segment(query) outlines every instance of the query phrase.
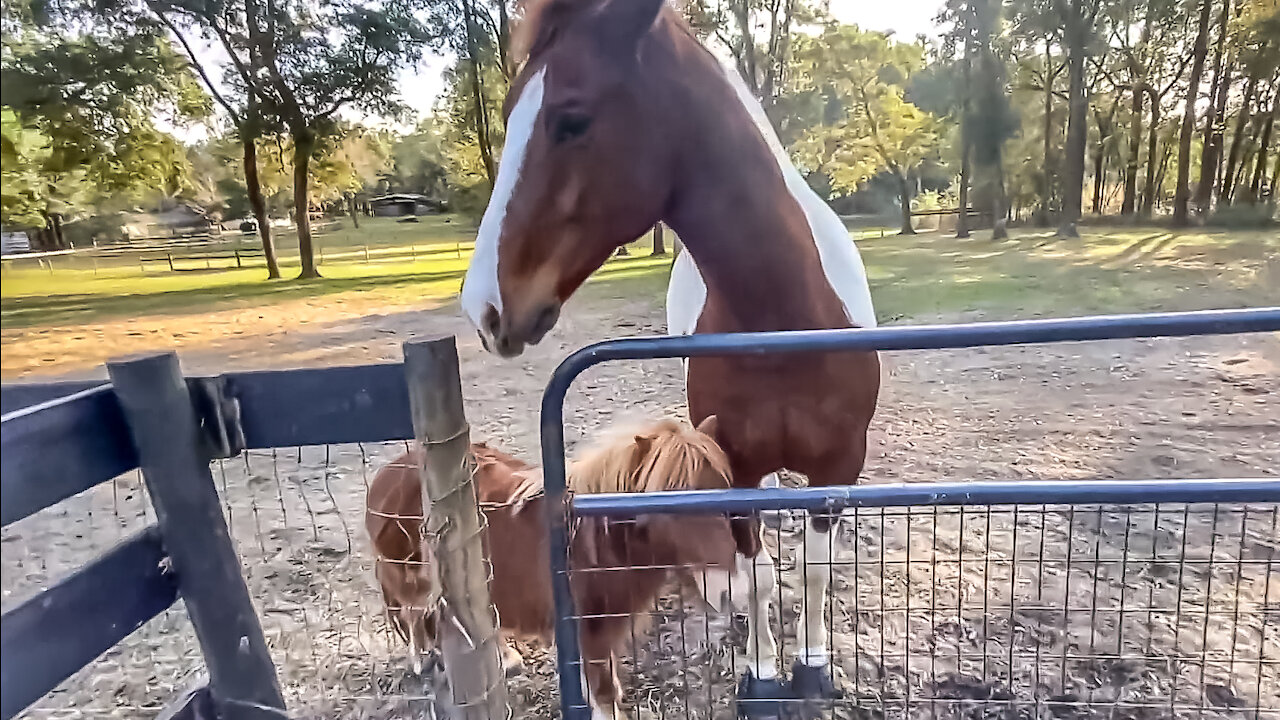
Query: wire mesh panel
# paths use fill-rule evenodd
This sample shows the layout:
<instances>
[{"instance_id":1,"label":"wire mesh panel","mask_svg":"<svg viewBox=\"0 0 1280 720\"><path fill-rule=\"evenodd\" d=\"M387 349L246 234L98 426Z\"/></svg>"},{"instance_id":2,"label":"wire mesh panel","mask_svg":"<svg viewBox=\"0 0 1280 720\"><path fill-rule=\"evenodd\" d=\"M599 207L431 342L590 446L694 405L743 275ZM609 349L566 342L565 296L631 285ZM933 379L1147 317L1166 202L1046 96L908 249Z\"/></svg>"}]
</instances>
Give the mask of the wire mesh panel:
<instances>
[{"instance_id":1,"label":"wire mesh panel","mask_svg":"<svg viewBox=\"0 0 1280 720\"><path fill-rule=\"evenodd\" d=\"M387 717L422 716L430 711L434 692L428 677L411 674L403 642L392 633L374 575L375 557L364 529L365 496L374 474L407 448L406 442L363 445L341 445L246 451L236 458L214 462L214 472L227 520L275 662L291 716L307 718Z\"/></svg>"},{"instance_id":2,"label":"wire mesh panel","mask_svg":"<svg viewBox=\"0 0 1280 720\"><path fill-rule=\"evenodd\" d=\"M4 527L0 534L0 576L4 607L7 611L78 570L156 520L145 485L136 469ZM85 718L150 717L158 714L174 695L200 674L203 668L198 642L181 600L94 661L85 666L20 715L29 718L81 717Z\"/></svg>"},{"instance_id":3,"label":"wire mesh panel","mask_svg":"<svg viewBox=\"0 0 1280 720\"><path fill-rule=\"evenodd\" d=\"M978 506L849 510L830 537L833 598L825 613L832 631L829 671L843 698L813 709L846 718L1280 718L1280 570L1277 566L1278 506L1161 504L1130 506ZM746 664L744 622L709 610L687 583L684 592L664 597L638 619L619 665L631 717L733 718L734 685ZM781 560L772 625L788 669L798 649L813 645L796 624L805 589L805 563L794 560L810 525L791 515L765 533L766 549Z\"/></svg>"}]
</instances>

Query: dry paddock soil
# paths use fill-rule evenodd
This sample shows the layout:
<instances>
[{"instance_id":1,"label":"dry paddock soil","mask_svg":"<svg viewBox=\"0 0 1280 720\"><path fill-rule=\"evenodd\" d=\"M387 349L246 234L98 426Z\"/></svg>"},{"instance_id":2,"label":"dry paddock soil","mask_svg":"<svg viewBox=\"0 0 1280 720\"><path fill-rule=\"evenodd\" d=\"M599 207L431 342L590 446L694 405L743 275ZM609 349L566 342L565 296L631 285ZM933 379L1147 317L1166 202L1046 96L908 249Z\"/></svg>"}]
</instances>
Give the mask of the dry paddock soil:
<instances>
[{"instance_id":1,"label":"dry paddock soil","mask_svg":"<svg viewBox=\"0 0 1280 720\"><path fill-rule=\"evenodd\" d=\"M1276 569L1277 508L1167 505L1097 508L1040 507L871 513L846 518L836 538L833 669L845 696L834 713L841 718L1280 718L1280 570ZM1222 477L1274 476L1280 464L1280 338L1258 335L894 354L889 360L864 483L983 480ZM367 479L400 448L391 445L281 448L214 464L214 477L294 716L305 717L428 717L427 683L411 675L385 628L361 521ZM569 350L605 337L660 331L663 315L657 302L597 297L575 303L549 340L521 360L504 361L485 355L449 305L419 310L352 308L326 316L315 308L287 330L267 314L242 324L234 316L183 344L187 372L395 360L409 336L457 332L473 436L536 459L538 399L551 369ZM623 660L628 712L634 717L730 717L734 665L743 662L741 625L673 597L660 602ZM142 628L28 711L26 717L153 717L175 692L201 677L202 668L193 634L180 606ZM6 609L148 522L153 517L138 478L131 474L3 530L3 590ZM616 423L683 413L680 364L666 361L607 365L579 380L566 412L571 443ZM805 524L785 516L766 541L781 560L782 584L776 617L788 658L797 646L794 624L802 585L793 557ZM546 650L526 647L527 666L510 684L518 718L557 716L553 665ZM90 375L88 355L46 369L65 377ZM119 348L131 351L147 348L147 330ZM126 330L105 325L83 330L129 337Z\"/></svg>"}]
</instances>

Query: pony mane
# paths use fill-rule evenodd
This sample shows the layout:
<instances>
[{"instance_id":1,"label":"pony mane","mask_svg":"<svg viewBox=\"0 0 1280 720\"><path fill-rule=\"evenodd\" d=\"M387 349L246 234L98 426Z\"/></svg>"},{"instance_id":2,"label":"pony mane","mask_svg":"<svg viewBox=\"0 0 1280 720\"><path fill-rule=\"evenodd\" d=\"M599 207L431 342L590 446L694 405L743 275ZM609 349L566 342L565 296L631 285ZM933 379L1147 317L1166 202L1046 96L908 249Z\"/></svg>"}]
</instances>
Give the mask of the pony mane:
<instances>
[{"instance_id":1,"label":"pony mane","mask_svg":"<svg viewBox=\"0 0 1280 720\"><path fill-rule=\"evenodd\" d=\"M610 433L611 437L589 449L573 462L569 470L569 488L576 493L657 492L671 490L695 489L693 484L708 466L719 478L724 489L730 487L730 471L727 456L712 438L675 420L663 419L650 425L624 432Z\"/></svg>"}]
</instances>

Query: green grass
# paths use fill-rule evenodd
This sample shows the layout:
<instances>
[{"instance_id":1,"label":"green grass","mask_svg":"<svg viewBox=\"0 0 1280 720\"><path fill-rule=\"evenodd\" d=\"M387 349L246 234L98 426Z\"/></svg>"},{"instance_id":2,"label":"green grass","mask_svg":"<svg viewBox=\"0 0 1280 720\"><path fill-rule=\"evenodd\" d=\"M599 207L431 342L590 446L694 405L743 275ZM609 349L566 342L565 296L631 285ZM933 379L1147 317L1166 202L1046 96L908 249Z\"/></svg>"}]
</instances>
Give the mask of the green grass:
<instances>
[{"instance_id":1,"label":"green grass","mask_svg":"<svg viewBox=\"0 0 1280 720\"><path fill-rule=\"evenodd\" d=\"M979 312L998 318L1254 305L1280 301L1277 259L1280 255L1280 232L1200 230L1175 234L1156 228L1088 228L1080 240L1059 240L1044 232L1015 230L1013 239L993 242L985 232L965 241L934 232L907 238L861 228L853 231L866 262L879 315L884 322ZM77 325L96 321L262 306L309 298L339 302L359 294L392 305L409 306L456 295L468 261L475 227L464 221L435 216L414 224L382 219L365 220L357 231L346 221L320 236L323 279L266 281L263 268L170 271L151 266L143 273L134 260L113 266L46 270L28 267L6 269L0 284L0 320L6 329ZM641 241L630 256L612 260L593 277L587 296L662 298L671 257L649 257L647 241ZM296 273L296 254L280 232L286 277Z\"/></svg>"}]
</instances>

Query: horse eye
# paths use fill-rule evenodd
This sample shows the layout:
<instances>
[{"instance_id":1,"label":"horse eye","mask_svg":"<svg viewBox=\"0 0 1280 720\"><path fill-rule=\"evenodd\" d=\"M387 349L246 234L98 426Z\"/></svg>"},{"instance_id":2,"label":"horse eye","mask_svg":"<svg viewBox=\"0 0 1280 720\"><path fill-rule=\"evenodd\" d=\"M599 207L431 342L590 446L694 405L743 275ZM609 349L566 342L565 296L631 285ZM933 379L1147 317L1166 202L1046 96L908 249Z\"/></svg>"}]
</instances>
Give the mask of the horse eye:
<instances>
[{"instance_id":1,"label":"horse eye","mask_svg":"<svg viewBox=\"0 0 1280 720\"><path fill-rule=\"evenodd\" d=\"M558 144L570 141L583 136L591 126L591 118L587 115L576 113L566 113L561 115L556 119L553 129L553 141Z\"/></svg>"}]
</instances>

